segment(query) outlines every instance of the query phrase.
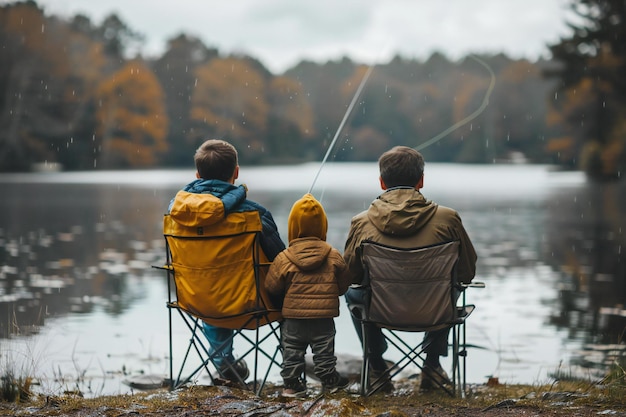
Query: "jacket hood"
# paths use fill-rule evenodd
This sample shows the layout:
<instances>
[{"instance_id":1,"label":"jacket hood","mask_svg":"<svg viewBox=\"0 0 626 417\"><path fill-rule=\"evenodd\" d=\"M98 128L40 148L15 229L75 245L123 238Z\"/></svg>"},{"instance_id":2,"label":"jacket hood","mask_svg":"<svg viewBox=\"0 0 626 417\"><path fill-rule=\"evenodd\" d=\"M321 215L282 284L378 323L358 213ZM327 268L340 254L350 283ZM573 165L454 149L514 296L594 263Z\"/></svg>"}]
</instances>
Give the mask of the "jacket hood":
<instances>
[{"instance_id":1,"label":"jacket hood","mask_svg":"<svg viewBox=\"0 0 626 417\"><path fill-rule=\"evenodd\" d=\"M309 237L307 238L301 238L292 240L289 247L284 252L287 258L302 271L312 271L318 269L326 260L332 248L330 244L316 237Z\"/></svg>"},{"instance_id":2,"label":"jacket hood","mask_svg":"<svg viewBox=\"0 0 626 417\"><path fill-rule=\"evenodd\" d=\"M186 226L206 226L214 224L222 220L237 206L246 199L247 191L245 185L236 186L219 180L205 180L201 179L192 182L183 189L177 193L171 204L169 212L171 217L177 222Z\"/></svg>"},{"instance_id":3,"label":"jacket hood","mask_svg":"<svg viewBox=\"0 0 626 417\"><path fill-rule=\"evenodd\" d=\"M373 201L367 213L369 219L376 228L383 234L401 236L412 235L418 232L434 215L437 210L437 204L428 200L418 191L412 188L406 188L393 188L388 190Z\"/></svg>"},{"instance_id":4,"label":"jacket hood","mask_svg":"<svg viewBox=\"0 0 626 417\"><path fill-rule=\"evenodd\" d=\"M326 215L322 205L308 192L300 199L296 201L292 207L288 220L288 238L289 242L299 238L315 237L325 242L328 225Z\"/></svg>"}]
</instances>

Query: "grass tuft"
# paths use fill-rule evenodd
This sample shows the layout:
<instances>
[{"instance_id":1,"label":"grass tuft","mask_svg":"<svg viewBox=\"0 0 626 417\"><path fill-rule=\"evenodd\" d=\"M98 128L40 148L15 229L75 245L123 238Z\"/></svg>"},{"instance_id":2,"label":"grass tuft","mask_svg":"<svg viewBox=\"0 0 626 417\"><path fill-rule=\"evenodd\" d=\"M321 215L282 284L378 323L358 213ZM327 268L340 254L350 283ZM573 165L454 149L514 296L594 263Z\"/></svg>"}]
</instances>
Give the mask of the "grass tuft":
<instances>
[{"instance_id":1,"label":"grass tuft","mask_svg":"<svg viewBox=\"0 0 626 417\"><path fill-rule=\"evenodd\" d=\"M31 377L25 376L16 376L12 371L8 371L0 377L0 401L7 402L28 402L32 396L31 388L33 380Z\"/></svg>"}]
</instances>

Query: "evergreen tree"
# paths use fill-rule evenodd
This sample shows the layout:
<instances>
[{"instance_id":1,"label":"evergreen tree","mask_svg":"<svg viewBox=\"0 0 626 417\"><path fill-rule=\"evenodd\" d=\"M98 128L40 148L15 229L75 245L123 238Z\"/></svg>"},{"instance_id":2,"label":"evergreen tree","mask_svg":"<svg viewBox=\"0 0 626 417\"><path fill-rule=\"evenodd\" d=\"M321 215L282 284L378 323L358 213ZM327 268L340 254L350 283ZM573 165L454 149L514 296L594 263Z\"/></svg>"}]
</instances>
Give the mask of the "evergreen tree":
<instances>
[{"instance_id":1,"label":"evergreen tree","mask_svg":"<svg viewBox=\"0 0 626 417\"><path fill-rule=\"evenodd\" d=\"M626 139L623 134L622 120L626 112L626 36L626 3L622 0L573 0L571 8L578 18L578 23L568 23L573 32L571 36L550 47L554 59L559 65L545 72L548 77L557 77L560 81L552 102L559 116L558 120L566 133L565 140L558 138L563 145L574 149L554 149L573 155L573 159L565 162L570 165L583 167L593 177L604 177L617 175L624 166L626 155Z\"/></svg>"}]
</instances>

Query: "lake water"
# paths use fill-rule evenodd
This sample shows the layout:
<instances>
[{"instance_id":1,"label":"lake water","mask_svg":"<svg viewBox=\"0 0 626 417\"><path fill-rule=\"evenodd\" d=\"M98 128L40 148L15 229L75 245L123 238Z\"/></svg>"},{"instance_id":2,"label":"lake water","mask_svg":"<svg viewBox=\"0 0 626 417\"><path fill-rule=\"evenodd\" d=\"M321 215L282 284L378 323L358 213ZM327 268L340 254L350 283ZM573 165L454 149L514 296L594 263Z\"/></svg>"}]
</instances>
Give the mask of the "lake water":
<instances>
[{"instance_id":1,"label":"lake water","mask_svg":"<svg viewBox=\"0 0 626 417\"><path fill-rule=\"evenodd\" d=\"M162 216L173 194L194 177L194 170L156 171L0 174L0 355L0 370L36 376L44 393L78 390L89 396L132 392L123 380L139 374L166 374L168 370L167 291L165 276L150 266L163 264ZM623 252L626 196L624 183L590 184L578 172L556 172L545 166L505 165L483 166L427 163L423 193L433 201L458 209L479 256L477 279L486 283L486 288L468 290L468 300L478 305L467 326L469 342L478 347L470 349L468 360L468 382L483 383L492 375L507 383L544 383L556 373L601 377L610 362L625 351L621 336L626 326L626 271ZM325 165L312 191L323 203L329 218L328 241L342 251L351 216L364 209L379 193L376 163ZM290 205L310 188L320 164L241 169L240 180L249 186L249 197L270 208L284 239ZM336 353L354 354L361 351L345 305L337 322ZM187 340L182 329L176 328L176 348Z\"/></svg>"}]
</instances>

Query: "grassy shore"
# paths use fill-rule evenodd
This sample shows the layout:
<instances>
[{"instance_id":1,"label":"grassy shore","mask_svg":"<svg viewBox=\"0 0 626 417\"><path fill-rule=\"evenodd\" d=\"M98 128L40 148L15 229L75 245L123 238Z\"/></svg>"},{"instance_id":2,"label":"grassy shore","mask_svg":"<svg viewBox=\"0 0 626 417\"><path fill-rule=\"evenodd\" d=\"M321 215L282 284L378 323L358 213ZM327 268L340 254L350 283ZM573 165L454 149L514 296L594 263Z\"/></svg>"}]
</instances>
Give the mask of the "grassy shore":
<instances>
[{"instance_id":1,"label":"grassy shore","mask_svg":"<svg viewBox=\"0 0 626 417\"><path fill-rule=\"evenodd\" d=\"M562 416L626 416L626 387L623 370L621 375L614 375L602 381L558 381L548 385L509 385L503 384L471 385L465 398L452 398L440 391L423 393L417 391L417 381L409 379L397 381L394 393L386 395L380 394L365 398L351 391L328 395L321 395L317 386L310 386L308 398L299 400L285 399L280 396L280 386L266 386L262 396L255 396L250 391L230 386L192 386L174 391L162 389L128 395L108 396L86 399L74 394L58 396L31 395L13 402L5 401L0 404L0 416L172 416L176 417L205 416L244 416L248 417L273 416L429 416L535 416L539 415Z\"/></svg>"}]
</instances>

